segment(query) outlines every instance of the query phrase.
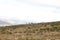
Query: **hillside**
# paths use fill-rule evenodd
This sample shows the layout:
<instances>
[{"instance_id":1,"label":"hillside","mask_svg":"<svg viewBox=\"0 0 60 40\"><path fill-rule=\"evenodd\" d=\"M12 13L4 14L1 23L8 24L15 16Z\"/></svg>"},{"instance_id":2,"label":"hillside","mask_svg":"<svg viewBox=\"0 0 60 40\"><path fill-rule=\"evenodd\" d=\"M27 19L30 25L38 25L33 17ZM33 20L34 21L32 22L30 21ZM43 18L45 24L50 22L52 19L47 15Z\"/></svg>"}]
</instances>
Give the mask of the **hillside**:
<instances>
[{"instance_id":1,"label":"hillside","mask_svg":"<svg viewBox=\"0 0 60 40\"><path fill-rule=\"evenodd\" d=\"M39 23L34 23L21 25L8 26L4 27L0 27L0 40L60 40L60 21L56 21L58 22L53 22Z\"/></svg>"}]
</instances>

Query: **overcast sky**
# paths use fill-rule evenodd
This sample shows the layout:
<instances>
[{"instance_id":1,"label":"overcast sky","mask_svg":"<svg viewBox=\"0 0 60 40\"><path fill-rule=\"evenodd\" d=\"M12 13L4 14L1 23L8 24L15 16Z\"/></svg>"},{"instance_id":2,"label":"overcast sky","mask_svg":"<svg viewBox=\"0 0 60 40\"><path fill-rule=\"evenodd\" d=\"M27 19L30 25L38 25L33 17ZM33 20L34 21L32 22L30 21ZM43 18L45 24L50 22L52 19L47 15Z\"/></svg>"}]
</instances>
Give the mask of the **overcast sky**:
<instances>
[{"instance_id":1,"label":"overcast sky","mask_svg":"<svg viewBox=\"0 0 60 40\"><path fill-rule=\"evenodd\" d=\"M24 20L28 22L44 22L47 21L45 22L50 21L60 21L60 0L0 0L0 18L14 19Z\"/></svg>"}]
</instances>

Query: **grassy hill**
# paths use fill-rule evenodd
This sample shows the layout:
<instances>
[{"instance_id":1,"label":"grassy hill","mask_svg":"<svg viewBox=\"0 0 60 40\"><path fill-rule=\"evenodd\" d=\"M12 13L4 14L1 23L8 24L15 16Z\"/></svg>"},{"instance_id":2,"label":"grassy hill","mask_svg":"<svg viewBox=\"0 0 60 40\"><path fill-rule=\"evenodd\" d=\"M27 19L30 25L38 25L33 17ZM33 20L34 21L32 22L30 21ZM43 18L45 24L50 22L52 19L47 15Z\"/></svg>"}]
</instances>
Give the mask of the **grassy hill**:
<instances>
[{"instance_id":1,"label":"grassy hill","mask_svg":"<svg viewBox=\"0 0 60 40\"><path fill-rule=\"evenodd\" d=\"M60 40L60 21L56 21L58 22L53 22L39 23L34 23L21 25L8 26L4 27L0 27L0 40Z\"/></svg>"}]
</instances>

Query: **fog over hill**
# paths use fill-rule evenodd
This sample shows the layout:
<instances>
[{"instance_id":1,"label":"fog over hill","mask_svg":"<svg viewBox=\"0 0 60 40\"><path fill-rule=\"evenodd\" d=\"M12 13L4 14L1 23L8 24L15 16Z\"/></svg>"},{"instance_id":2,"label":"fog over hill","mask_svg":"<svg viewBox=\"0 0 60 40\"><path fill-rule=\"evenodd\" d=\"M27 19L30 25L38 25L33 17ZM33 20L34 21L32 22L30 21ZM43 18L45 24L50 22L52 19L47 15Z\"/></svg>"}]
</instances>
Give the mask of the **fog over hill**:
<instances>
[{"instance_id":1,"label":"fog over hill","mask_svg":"<svg viewBox=\"0 0 60 40\"><path fill-rule=\"evenodd\" d=\"M14 25L21 24L25 24L25 22L16 20L14 19L15 20L11 19L4 19L0 18L0 26L5 26Z\"/></svg>"}]
</instances>

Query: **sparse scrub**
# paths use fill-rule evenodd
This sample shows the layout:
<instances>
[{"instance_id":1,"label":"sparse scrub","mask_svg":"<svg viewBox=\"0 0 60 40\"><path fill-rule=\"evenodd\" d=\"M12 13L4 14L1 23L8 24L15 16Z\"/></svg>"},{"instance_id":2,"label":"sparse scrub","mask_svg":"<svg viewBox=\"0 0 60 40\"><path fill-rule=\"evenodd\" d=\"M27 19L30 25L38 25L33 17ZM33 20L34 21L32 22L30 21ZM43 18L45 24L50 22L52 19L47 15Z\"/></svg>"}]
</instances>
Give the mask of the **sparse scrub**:
<instances>
[{"instance_id":1,"label":"sparse scrub","mask_svg":"<svg viewBox=\"0 0 60 40\"><path fill-rule=\"evenodd\" d=\"M49 22L47 23L33 23L21 25L16 25L3 27L0 27L0 40L56 40L59 39L60 40L59 37L60 39L60 22ZM11 39L9 39L10 37ZM17 37L17 38L16 39L16 37ZM13 38L14 39L12 39L12 38Z\"/></svg>"}]
</instances>

